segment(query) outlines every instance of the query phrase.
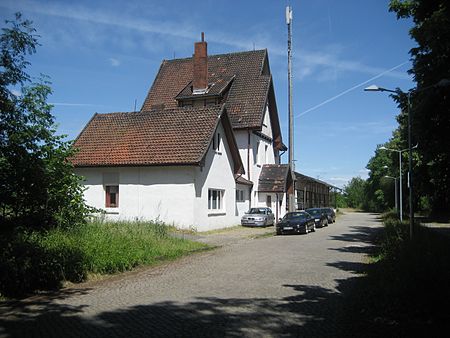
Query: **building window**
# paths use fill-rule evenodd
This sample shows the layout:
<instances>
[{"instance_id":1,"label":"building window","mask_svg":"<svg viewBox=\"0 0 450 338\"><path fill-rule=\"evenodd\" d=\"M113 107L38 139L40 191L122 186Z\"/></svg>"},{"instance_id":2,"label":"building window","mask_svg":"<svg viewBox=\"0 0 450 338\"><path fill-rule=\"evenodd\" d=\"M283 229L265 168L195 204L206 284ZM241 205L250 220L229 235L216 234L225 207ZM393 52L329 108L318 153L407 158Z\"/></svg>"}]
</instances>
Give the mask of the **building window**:
<instances>
[{"instance_id":1,"label":"building window","mask_svg":"<svg viewBox=\"0 0 450 338\"><path fill-rule=\"evenodd\" d=\"M208 192L208 209L211 210L222 210L223 208L223 196L224 192L223 190L209 189Z\"/></svg>"},{"instance_id":2,"label":"building window","mask_svg":"<svg viewBox=\"0 0 450 338\"><path fill-rule=\"evenodd\" d=\"M256 164L259 165L261 164L260 157L259 146L260 148L260 141L257 141L256 146L256 152L255 156L256 158Z\"/></svg>"},{"instance_id":3,"label":"building window","mask_svg":"<svg viewBox=\"0 0 450 338\"><path fill-rule=\"evenodd\" d=\"M265 161L264 164L267 164L268 162L268 145L265 145L265 150L264 157Z\"/></svg>"},{"instance_id":4,"label":"building window","mask_svg":"<svg viewBox=\"0 0 450 338\"><path fill-rule=\"evenodd\" d=\"M110 208L118 208L119 206L119 186L117 185L112 185L108 186L105 186L106 197L105 206L105 207Z\"/></svg>"},{"instance_id":5,"label":"building window","mask_svg":"<svg viewBox=\"0 0 450 338\"><path fill-rule=\"evenodd\" d=\"M220 152L221 142L221 137L220 133L217 133L213 138L213 150L217 151L215 152Z\"/></svg>"},{"instance_id":6,"label":"building window","mask_svg":"<svg viewBox=\"0 0 450 338\"><path fill-rule=\"evenodd\" d=\"M270 208L272 207L271 195L267 195L266 198L266 206Z\"/></svg>"},{"instance_id":7,"label":"building window","mask_svg":"<svg viewBox=\"0 0 450 338\"><path fill-rule=\"evenodd\" d=\"M236 202L243 202L245 201L244 196L244 192L243 190L237 189L236 192Z\"/></svg>"}]
</instances>

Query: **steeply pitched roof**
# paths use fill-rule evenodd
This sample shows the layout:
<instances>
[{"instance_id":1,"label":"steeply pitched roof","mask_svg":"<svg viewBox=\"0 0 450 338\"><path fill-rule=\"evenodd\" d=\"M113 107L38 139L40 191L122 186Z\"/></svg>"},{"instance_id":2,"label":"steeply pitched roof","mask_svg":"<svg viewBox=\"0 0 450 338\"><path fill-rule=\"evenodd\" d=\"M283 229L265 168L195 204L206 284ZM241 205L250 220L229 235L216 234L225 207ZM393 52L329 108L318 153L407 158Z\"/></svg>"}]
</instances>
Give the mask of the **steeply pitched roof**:
<instances>
[{"instance_id":1,"label":"steeply pitched roof","mask_svg":"<svg viewBox=\"0 0 450 338\"><path fill-rule=\"evenodd\" d=\"M251 51L208 56L208 78L211 93L218 94L232 79L231 86L225 104L234 129L261 129L263 121L266 104L269 104L274 140L277 146L281 146L281 134L272 81L267 54L267 50ZM161 65L159 71L143 105L142 111L158 108L172 109L178 106L177 98L190 96L190 84L193 79L193 62L191 57L183 59L164 60Z\"/></svg>"},{"instance_id":2,"label":"steeply pitched roof","mask_svg":"<svg viewBox=\"0 0 450 338\"><path fill-rule=\"evenodd\" d=\"M219 106L191 109L181 108L160 111L95 114L75 141L74 147L80 150L71 160L74 165L78 167L117 166L185 165L197 165L201 164L219 122L222 121L235 165L235 173L243 173L243 168L229 120L224 108Z\"/></svg>"},{"instance_id":3,"label":"steeply pitched roof","mask_svg":"<svg viewBox=\"0 0 450 338\"><path fill-rule=\"evenodd\" d=\"M286 192L290 185L292 181L290 174L289 164L266 164L263 165L259 179L258 191L265 192Z\"/></svg>"}]
</instances>

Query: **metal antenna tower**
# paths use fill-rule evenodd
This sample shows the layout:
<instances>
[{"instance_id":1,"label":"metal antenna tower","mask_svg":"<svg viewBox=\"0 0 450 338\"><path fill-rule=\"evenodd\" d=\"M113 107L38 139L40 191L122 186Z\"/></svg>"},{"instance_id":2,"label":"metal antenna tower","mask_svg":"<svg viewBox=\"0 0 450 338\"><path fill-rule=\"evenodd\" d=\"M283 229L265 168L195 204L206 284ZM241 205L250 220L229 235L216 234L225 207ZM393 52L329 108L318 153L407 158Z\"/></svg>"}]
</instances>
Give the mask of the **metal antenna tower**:
<instances>
[{"instance_id":1,"label":"metal antenna tower","mask_svg":"<svg viewBox=\"0 0 450 338\"><path fill-rule=\"evenodd\" d=\"M294 172L294 144L293 140L294 134L293 108L292 91L292 54L291 56L292 48L292 21L293 17L292 12L292 7L287 5L286 10L286 20L288 31L288 98L289 132L289 164L291 171L292 177L294 180L293 170ZM289 200L289 204L288 206L289 212L295 211L294 190L288 192Z\"/></svg>"}]
</instances>

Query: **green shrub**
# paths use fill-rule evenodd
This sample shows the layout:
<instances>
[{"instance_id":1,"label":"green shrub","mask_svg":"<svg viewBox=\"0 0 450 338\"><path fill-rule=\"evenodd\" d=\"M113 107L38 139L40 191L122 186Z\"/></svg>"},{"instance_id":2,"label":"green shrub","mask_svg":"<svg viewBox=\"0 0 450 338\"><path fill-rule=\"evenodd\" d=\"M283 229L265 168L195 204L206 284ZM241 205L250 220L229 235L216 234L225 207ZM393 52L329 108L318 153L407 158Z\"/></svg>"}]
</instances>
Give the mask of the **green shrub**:
<instances>
[{"instance_id":1,"label":"green shrub","mask_svg":"<svg viewBox=\"0 0 450 338\"><path fill-rule=\"evenodd\" d=\"M6 296L11 297L21 296L38 289L55 289L61 286L62 281L67 280L78 282L83 280L86 275L83 265L84 260L82 251L77 247L62 241L56 246L48 246L45 240L47 235L36 232L28 232L17 230L7 236L2 236L2 248L0 254L0 293Z\"/></svg>"},{"instance_id":2,"label":"green shrub","mask_svg":"<svg viewBox=\"0 0 450 338\"><path fill-rule=\"evenodd\" d=\"M160 222L89 222L78 227L67 229L56 228L45 232L18 230L4 235L1 240L0 257L0 293L6 296L15 297L37 290L45 290L59 288L63 281L80 282L86 279L88 272L106 274L129 270L139 265L151 265L166 260L171 260L191 252L208 247L203 244L169 236L166 225Z\"/></svg>"}]
</instances>

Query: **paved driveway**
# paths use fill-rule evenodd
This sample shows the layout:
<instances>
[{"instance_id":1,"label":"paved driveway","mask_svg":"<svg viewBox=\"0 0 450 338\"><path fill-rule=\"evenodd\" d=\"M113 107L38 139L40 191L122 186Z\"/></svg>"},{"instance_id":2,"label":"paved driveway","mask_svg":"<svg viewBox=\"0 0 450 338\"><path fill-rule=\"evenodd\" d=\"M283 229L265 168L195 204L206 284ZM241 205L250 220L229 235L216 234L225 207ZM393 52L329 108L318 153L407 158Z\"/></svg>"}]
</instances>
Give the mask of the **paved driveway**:
<instances>
[{"instance_id":1,"label":"paved driveway","mask_svg":"<svg viewBox=\"0 0 450 338\"><path fill-rule=\"evenodd\" d=\"M0 336L55 337L155 337L163 336L194 337L263 337L301 336L314 337L336 336L343 333L341 313L346 292L352 285L364 261L364 254L370 245L369 236L379 225L376 215L361 213L350 213L340 217L336 223L307 235L265 237L239 236L232 240L224 241L225 245L214 251L191 256L174 263L151 269L143 269L104 281L67 289L55 295L31 298L17 303L0 303Z\"/></svg>"}]
</instances>

